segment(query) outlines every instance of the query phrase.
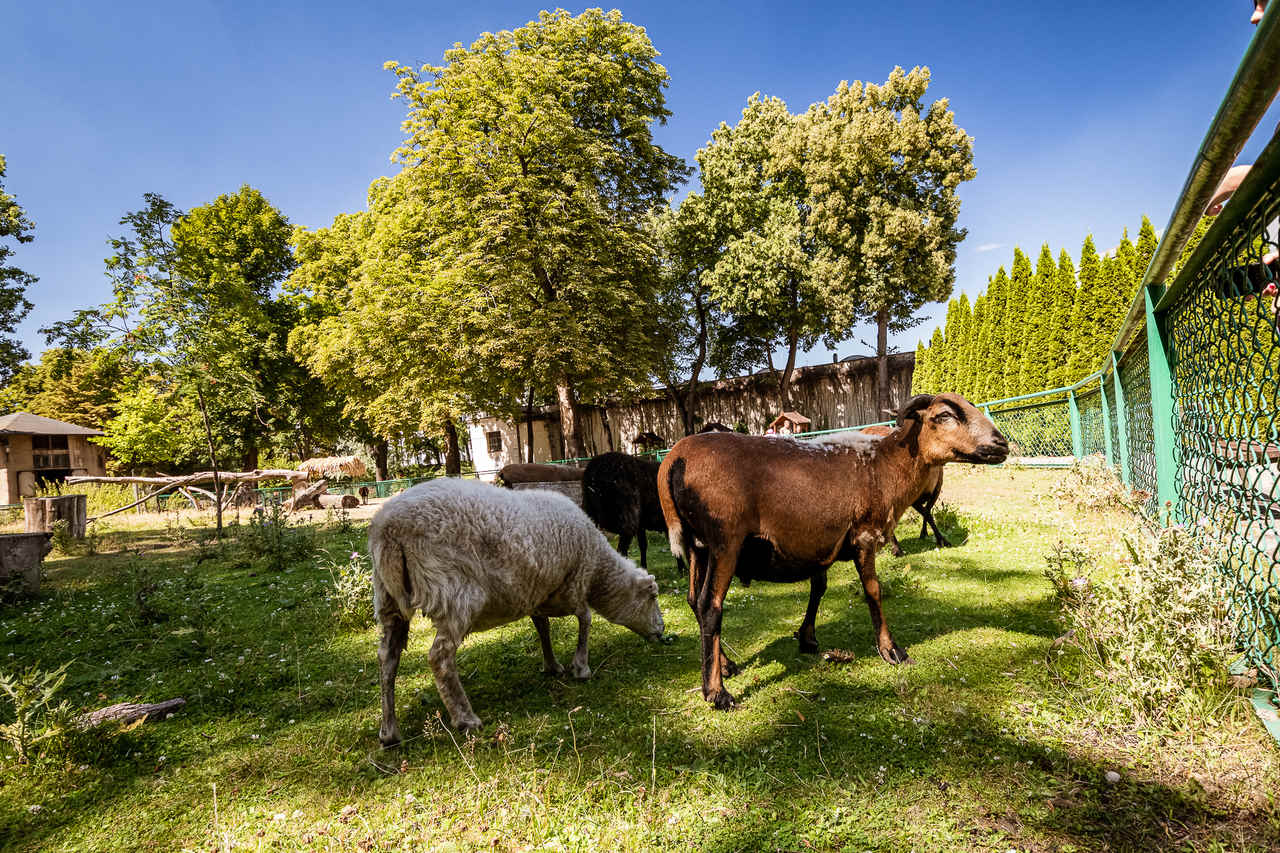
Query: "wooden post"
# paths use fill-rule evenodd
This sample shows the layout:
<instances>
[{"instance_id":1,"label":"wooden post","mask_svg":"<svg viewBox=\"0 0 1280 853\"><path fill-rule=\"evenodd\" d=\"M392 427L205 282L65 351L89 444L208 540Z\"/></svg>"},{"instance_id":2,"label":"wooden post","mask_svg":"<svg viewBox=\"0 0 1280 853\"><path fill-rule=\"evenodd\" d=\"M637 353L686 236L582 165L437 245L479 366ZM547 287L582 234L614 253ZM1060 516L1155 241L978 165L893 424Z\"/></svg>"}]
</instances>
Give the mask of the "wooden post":
<instances>
[{"instance_id":1,"label":"wooden post","mask_svg":"<svg viewBox=\"0 0 1280 853\"><path fill-rule=\"evenodd\" d=\"M87 495L62 495L47 497L23 497L26 533L39 533L52 532L53 524L58 521L67 521L69 534L76 539L84 539L87 523Z\"/></svg>"}]
</instances>

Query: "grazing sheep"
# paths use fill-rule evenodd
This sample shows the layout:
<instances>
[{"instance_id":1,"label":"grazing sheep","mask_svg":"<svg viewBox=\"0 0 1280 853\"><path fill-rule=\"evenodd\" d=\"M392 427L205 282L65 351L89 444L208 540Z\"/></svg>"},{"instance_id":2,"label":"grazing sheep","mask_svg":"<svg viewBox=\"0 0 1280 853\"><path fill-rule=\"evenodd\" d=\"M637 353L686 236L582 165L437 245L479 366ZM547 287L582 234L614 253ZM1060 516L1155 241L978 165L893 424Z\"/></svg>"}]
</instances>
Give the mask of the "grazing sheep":
<instances>
[{"instance_id":1,"label":"grazing sheep","mask_svg":"<svg viewBox=\"0 0 1280 853\"><path fill-rule=\"evenodd\" d=\"M536 463L514 463L503 467L498 473L501 484L509 488L518 483L581 481L584 469L568 465L556 465Z\"/></svg>"},{"instance_id":2,"label":"grazing sheep","mask_svg":"<svg viewBox=\"0 0 1280 853\"><path fill-rule=\"evenodd\" d=\"M932 467L953 461L998 464L1008 456L1008 442L987 416L958 394L914 396L900 412L897 429L883 439L859 433L828 436L813 440L714 433L687 437L678 442L660 466L658 486L673 553L688 562L690 582L688 600L702 631L702 696L722 711L737 704L722 682L738 670L722 649L720 641L723 602L734 575L745 585L755 579L776 582L810 581L810 601L798 635L802 651L817 651L814 622L830 565L837 560L855 560L863 586L880 656L893 664L910 661L906 651L894 641L882 613L874 556L907 507L917 499Z\"/></svg>"},{"instance_id":3,"label":"grazing sheep","mask_svg":"<svg viewBox=\"0 0 1280 853\"><path fill-rule=\"evenodd\" d=\"M373 518L368 533L373 565L374 610L383 630L379 651L382 703L381 743L389 747L401 741L395 710L394 684L400 656L407 643L411 617L418 610L431 619L437 634L428 654L435 682L454 726L466 732L480 727L456 671L455 652L465 636L530 616L540 638L546 671L557 675L564 672L551 650L548 617L577 616L580 636L570 669L575 678L588 678L587 639L592 610L650 639L661 638L664 624L657 602L657 581L614 550L581 510L562 494L536 490L508 491L478 482L443 477L411 488L389 500Z\"/></svg>"},{"instance_id":4,"label":"grazing sheep","mask_svg":"<svg viewBox=\"0 0 1280 853\"><path fill-rule=\"evenodd\" d=\"M950 547L952 543L942 534L932 514L932 509L940 496L943 479L943 465L936 465L930 477L926 479L922 485L923 492L911 505L922 516L921 540L928 536L928 528L932 525L937 548ZM887 425L875 425L864 428L861 432L870 435L884 437L892 433L894 428ZM902 556L903 552L895 533L890 534L889 542L893 556Z\"/></svg>"},{"instance_id":5,"label":"grazing sheep","mask_svg":"<svg viewBox=\"0 0 1280 853\"><path fill-rule=\"evenodd\" d=\"M626 556L632 537L638 539L641 568L647 568L647 530L666 532L667 528L658 497L657 486L658 462L617 452L607 452L591 459L584 470L582 492L582 508L595 523L605 530L619 535L618 552Z\"/></svg>"}]
</instances>

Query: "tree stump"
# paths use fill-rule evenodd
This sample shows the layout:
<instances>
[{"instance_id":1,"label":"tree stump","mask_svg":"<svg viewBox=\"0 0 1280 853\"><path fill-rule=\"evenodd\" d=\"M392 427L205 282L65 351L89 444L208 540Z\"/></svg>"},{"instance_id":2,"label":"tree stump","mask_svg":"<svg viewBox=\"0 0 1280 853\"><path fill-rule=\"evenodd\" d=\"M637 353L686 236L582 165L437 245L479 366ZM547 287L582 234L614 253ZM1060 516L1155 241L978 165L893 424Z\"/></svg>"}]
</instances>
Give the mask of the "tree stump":
<instances>
[{"instance_id":1,"label":"tree stump","mask_svg":"<svg viewBox=\"0 0 1280 853\"><path fill-rule=\"evenodd\" d=\"M24 497L23 501L26 529L27 533L41 533L52 532L54 523L58 521L67 521L69 534L76 539L84 539L87 522L87 495L74 494L45 497Z\"/></svg>"},{"instance_id":2,"label":"tree stump","mask_svg":"<svg viewBox=\"0 0 1280 853\"><path fill-rule=\"evenodd\" d=\"M41 560L52 550L49 534L41 532L31 533L9 534L0 535L0 585L15 576L21 576L25 593L33 595L39 592Z\"/></svg>"},{"instance_id":3,"label":"tree stump","mask_svg":"<svg viewBox=\"0 0 1280 853\"><path fill-rule=\"evenodd\" d=\"M360 499L354 495L348 494L335 495L325 494L317 495L317 498L320 508L343 508L348 509L360 506Z\"/></svg>"}]
</instances>

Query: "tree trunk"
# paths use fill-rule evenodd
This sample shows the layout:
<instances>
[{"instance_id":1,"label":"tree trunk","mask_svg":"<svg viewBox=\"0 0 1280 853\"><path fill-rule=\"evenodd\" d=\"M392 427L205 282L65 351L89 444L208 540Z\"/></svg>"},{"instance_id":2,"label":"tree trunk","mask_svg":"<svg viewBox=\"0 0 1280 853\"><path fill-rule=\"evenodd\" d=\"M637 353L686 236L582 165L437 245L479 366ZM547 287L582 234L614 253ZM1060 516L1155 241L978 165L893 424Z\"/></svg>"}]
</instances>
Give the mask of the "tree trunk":
<instances>
[{"instance_id":1,"label":"tree trunk","mask_svg":"<svg viewBox=\"0 0 1280 853\"><path fill-rule=\"evenodd\" d=\"M567 377L563 377L557 384L556 388L561 420L562 433L567 444L567 451L568 457L576 459L583 458L586 453L581 431L581 426L576 397Z\"/></svg>"},{"instance_id":2,"label":"tree trunk","mask_svg":"<svg viewBox=\"0 0 1280 853\"><path fill-rule=\"evenodd\" d=\"M446 419L444 426L447 444L445 456L445 474L449 477L461 477L461 467L458 434L453 419Z\"/></svg>"},{"instance_id":3,"label":"tree trunk","mask_svg":"<svg viewBox=\"0 0 1280 853\"><path fill-rule=\"evenodd\" d=\"M878 411L882 416L886 411L894 409L890 396L887 353L888 311L882 310L877 313L877 403Z\"/></svg>"},{"instance_id":4,"label":"tree trunk","mask_svg":"<svg viewBox=\"0 0 1280 853\"><path fill-rule=\"evenodd\" d=\"M251 437L246 436L245 440L247 443L242 459L241 470L253 470L258 468L260 455L258 447Z\"/></svg>"},{"instance_id":5,"label":"tree trunk","mask_svg":"<svg viewBox=\"0 0 1280 853\"><path fill-rule=\"evenodd\" d=\"M533 410L535 395L534 389L530 386L526 408L526 444L528 457L526 461L529 463L534 463L534 441Z\"/></svg>"},{"instance_id":6,"label":"tree trunk","mask_svg":"<svg viewBox=\"0 0 1280 853\"><path fill-rule=\"evenodd\" d=\"M798 338L793 336L788 340L788 355L780 383L780 389L782 401L782 410L786 411L792 408L790 393L791 380L794 374L798 347Z\"/></svg>"},{"instance_id":7,"label":"tree trunk","mask_svg":"<svg viewBox=\"0 0 1280 853\"><path fill-rule=\"evenodd\" d=\"M222 521L221 490L221 485L218 462L208 417L204 394L201 386L198 381L196 384L199 406L204 426L212 469L214 486L214 500L216 519L216 539L221 539L223 525Z\"/></svg>"},{"instance_id":8,"label":"tree trunk","mask_svg":"<svg viewBox=\"0 0 1280 853\"><path fill-rule=\"evenodd\" d=\"M374 458L376 473L376 480L381 481L389 479L388 468L388 453L389 449L387 440L381 439L372 444L372 454Z\"/></svg>"},{"instance_id":9,"label":"tree trunk","mask_svg":"<svg viewBox=\"0 0 1280 853\"><path fill-rule=\"evenodd\" d=\"M600 412L603 429L606 439L607 448L610 452L615 450L614 440L607 413L607 408L601 405Z\"/></svg>"}]
</instances>

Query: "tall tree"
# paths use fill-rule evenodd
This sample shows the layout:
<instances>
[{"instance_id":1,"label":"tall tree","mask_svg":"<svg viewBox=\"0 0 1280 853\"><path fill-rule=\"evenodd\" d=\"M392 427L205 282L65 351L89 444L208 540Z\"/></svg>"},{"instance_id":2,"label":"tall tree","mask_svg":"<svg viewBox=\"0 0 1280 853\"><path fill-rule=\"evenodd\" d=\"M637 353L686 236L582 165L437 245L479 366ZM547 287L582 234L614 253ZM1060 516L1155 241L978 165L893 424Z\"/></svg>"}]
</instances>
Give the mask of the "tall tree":
<instances>
[{"instance_id":1,"label":"tall tree","mask_svg":"<svg viewBox=\"0 0 1280 853\"><path fill-rule=\"evenodd\" d=\"M706 274L712 298L730 317L713 358L721 373L762 360L772 373L779 389L781 409L790 409L790 386L799 350L811 348L822 338L832 348L848 334L850 322L835 317L828 295L814 283L811 270L813 243L808 221L809 203L802 168L787 152L795 122L783 101L755 94L750 98L737 126L720 125L698 155L709 229L715 236L716 259ZM775 367L773 355L777 349L785 353L782 368Z\"/></svg>"},{"instance_id":2,"label":"tall tree","mask_svg":"<svg viewBox=\"0 0 1280 853\"><path fill-rule=\"evenodd\" d=\"M1007 330L1004 364L1004 396L1021 395L1021 367L1026 345L1026 335L1029 324L1028 317L1034 298L1033 294L1034 284L1031 262L1019 247L1015 247L1007 298L1004 323Z\"/></svg>"},{"instance_id":3,"label":"tall tree","mask_svg":"<svg viewBox=\"0 0 1280 853\"><path fill-rule=\"evenodd\" d=\"M789 160L802 170L809 194L809 217L815 240L814 277L832 307L836 327L851 326L860 315L877 323L878 408L890 408L887 351L887 333L914 325L914 315L924 303L946 299L953 287L956 246L967 233L956 225L960 204L957 187L975 176L971 138L956 123L947 99L938 99L926 108L924 101L930 81L929 68L917 67L908 72L896 67L883 85L843 82L825 102L813 105L797 124Z\"/></svg>"},{"instance_id":4,"label":"tall tree","mask_svg":"<svg viewBox=\"0 0 1280 853\"><path fill-rule=\"evenodd\" d=\"M988 320L988 300L986 294L980 294L974 303L973 314L970 324L968 345L966 353L966 370L963 394L973 400L982 400L980 389L983 381L983 329Z\"/></svg>"},{"instance_id":5,"label":"tall tree","mask_svg":"<svg viewBox=\"0 0 1280 853\"><path fill-rule=\"evenodd\" d=\"M1035 392L1049 387L1046 383L1050 372L1049 351L1050 341L1055 335L1052 325L1058 269L1047 242L1041 247L1024 312L1023 338L1025 343L1021 356L1017 391L1021 394Z\"/></svg>"},{"instance_id":6,"label":"tall tree","mask_svg":"<svg viewBox=\"0 0 1280 853\"><path fill-rule=\"evenodd\" d=\"M1087 235L1082 245L1078 277L1079 289L1071 320L1073 342L1069 364L1069 380L1074 382L1095 370L1105 332L1104 291L1105 283L1102 276L1102 263L1096 250L1092 235Z\"/></svg>"},{"instance_id":7,"label":"tall tree","mask_svg":"<svg viewBox=\"0 0 1280 853\"><path fill-rule=\"evenodd\" d=\"M1140 227L1138 239L1136 244L1138 279L1141 280L1154 254L1158 244L1158 239L1153 225L1148 217L1144 213Z\"/></svg>"},{"instance_id":8,"label":"tall tree","mask_svg":"<svg viewBox=\"0 0 1280 853\"><path fill-rule=\"evenodd\" d=\"M525 384L555 387L570 454L584 455L578 397L645 381L656 363L651 306L657 286L654 249L645 218L687 174L682 162L653 142L652 126L668 118L663 91L669 78L644 30L623 20L619 12L594 9L575 17L564 11L545 12L522 28L481 35L474 43L445 51L444 64L415 68L388 62L399 79L398 95L408 101L407 137L395 154L406 170L410 196L426 209L433 254L476 298L463 301L476 350L508 365Z\"/></svg>"},{"instance_id":9,"label":"tall tree","mask_svg":"<svg viewBox=\"0 0 1280 853\"><path fill-rule=\"evenodd\" d=\"M0 389L0 412L22 411L100 430L118 412L118 398L137 383L141 368L121 352L103 348L88 350L53 348L44 352L39 363L28 362L20 365L8 384Z\"/></svg>"},{"instance_id":10,"label":"tall tree","mask_svg":"<svg viewBox=\"0 0 1280 853\"><path fill-rule=\"evenodd\" d=\"M1077 296L1077 290L1074 265L1067 251L1063 248L1059 254L1056 277L1054 283L1054 296L1046 340L1048 371L1045 378L1045 388L1062 387L1074 381L1069 375L1068 364L1073 340L1072 319Z\"/></svg>"},{"instance_id":11,"label":"tall tree","mask_svg":"<svg viewBox=\"0 0 1280 853\"><path fill-rule=\"evenodd\" d=\"M18 244L32 242L34 225L12 195L4 190L3 178L6 174L6 158L0 154L0 384L7 382L19 364L31 355L14 335L17 326L27 315L33 306L25 295L27 289L37 281L36 277L9 263L16 247L5 243L10 240Z\"/></svg>"},{"instance_id":12,"label":"tall tree","mask_svg":"<svg viewBox=\"0 0 1280 853\"><path fill-rule=\"evenodd\" d=\"M988 285L988 315L985 351L985 367L986 375L981 396L988 400L1007 396L1008 391L1007 374L1009 341L1014 330L1007 324L1010 281L1004 266L1000 266Z\"/></svg>"}]
</instances>

